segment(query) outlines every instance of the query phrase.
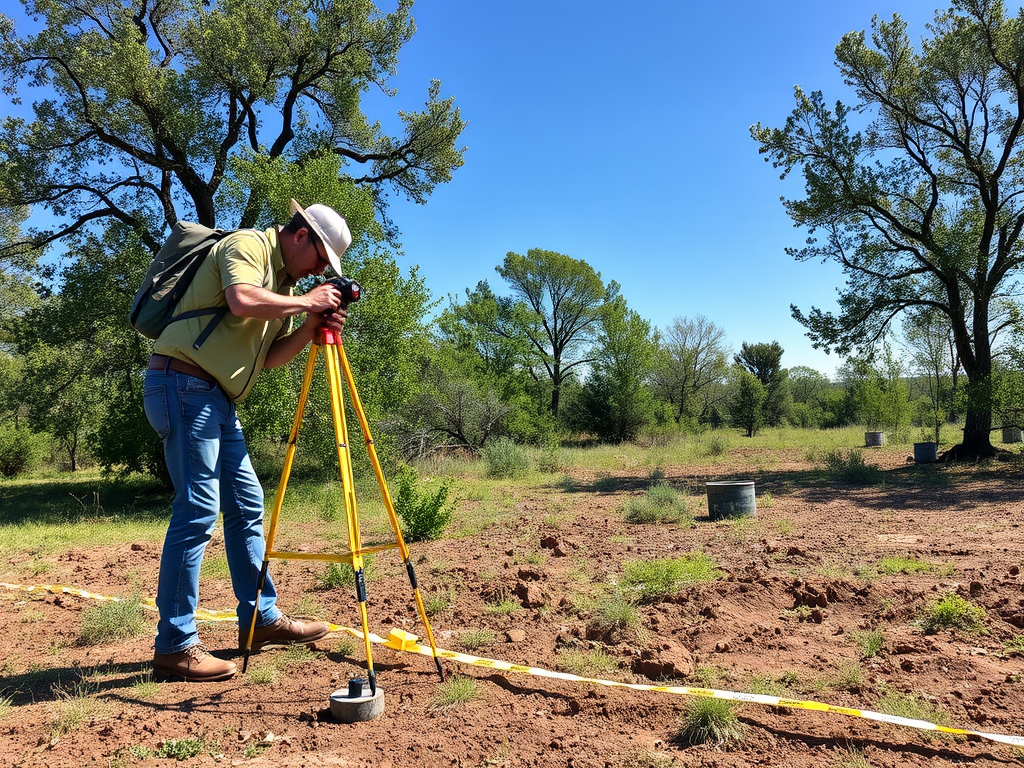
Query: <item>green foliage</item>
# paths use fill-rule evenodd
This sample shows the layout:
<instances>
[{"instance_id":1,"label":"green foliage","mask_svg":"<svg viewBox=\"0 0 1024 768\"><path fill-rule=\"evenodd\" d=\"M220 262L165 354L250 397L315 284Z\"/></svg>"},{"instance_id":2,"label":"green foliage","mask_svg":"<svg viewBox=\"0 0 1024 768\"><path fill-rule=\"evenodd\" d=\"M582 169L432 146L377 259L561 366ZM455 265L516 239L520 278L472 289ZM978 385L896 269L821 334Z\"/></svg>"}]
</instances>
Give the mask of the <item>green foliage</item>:
<instances>
[{"instance_id":1,"label":"green foliage","mask_svg":"<svg viewBox=\"0 0 1024 768\"><path fill-rule=\"evenodd\" d=\"M529 455L522 447L515 444L510 438L502 437L488 443L483 450L483 456L486 463L488 477L499 479L515 479L523 476L529 471L530 467Z\"/></svg>"},{"instance_id":2,"label":"green foliage","mask_svg":"<svg viewBox=\"0 0 1024 768\"><path fill-rule=\"evenodd\" d=\"M719 747L744 740L746 732L745 726L738 720L733 702L711 698L696 698L688 701L684 712L679 719L679 726L675 739L682 744L689 745L711 744Z\"/></svg>"},{"instance_id":3,"label":"green foliage","mask_svg":"<svg viewBox=\"0 0 1024 768\"><path fill-rule=\"evenodd\" d=\"M854 643L858 644L860 651L860 657L863 659L871 658L878 655L884 646L885 640L884 633L880 630L873 630L871 631L859 632L855 633L851 636Z\"/></svg>"},{"instance_id":4,"label":"green foliage","mask_svg":"<svg viewBox=\"0 0 1024 768\"><path fill-rule=\"evenodd\" d=\"M397 493L394 500L395 511L403 524L403 532L407 540L412 542L439 539L454 514L455 504L447 502L454 481L450 478L437 482L420 482L416 470L407 464L397 474Z\"/></svg>"},{"instance_id":5,"label":"green foliage","mask_svg":"<svg viewBox=\"0 0 1024 768\"><path fill-rule=\"evenodd\" d=\"M17 427L12 423L2 423L0 427L0 476L7 477L13 477L21 473L32 469L38 465L44 457L45 451L45 437L34 433L26 427Z\"/></svg>"},{"instance_id":6,"label":"green foliage","mask_svg":"<svg viewBox=\"0 0 1024 768\"><path fill-rule=\"evenodd\" d=\"M924 611L920 619L921 626L926 634L934 634L944 629L958 629L968 632L977 632L981 630L985 612L983 608L954 593L950 593L943 596Z\"/></svg>"},{"instance_id":7,"label":"green foliage","mask_svg":"<svg viewBox=\"0 0 1024 768\"><path fill-rule=\"evenodd\" d=\"M880 574L889 575L893 575L903 573L907 574L916 573L924 573L929 572L932 568L931 564L914 557L888 557L880 559L876 564L875 567Z\"/></svg>"},{"instance_id":8,"label":"green foliage","mask_svg":"<svg viewBox=\"0 0 1024 768\"><path fill-rule=\"evenodd\" d=\"M768 426L779 426L788 415L792 401L789 388L788 373L781 365L781 358L784 352L778 342L751 344L744 342L739 353L734 358L735 362L755 376L764 389L764 398L761 408L764 424ZM745 423L738 426L749 426Z\"/></svg>"},{"instance_id":9,"label":"green foliage","mask_svg":"<svg viewBox=\"0 0 1024 768\"><path fill-rule=\"evenodd\" d=\"M324 590L353 587L355 583L355 571L349 563L332 563L327 564L323 570L316 578L317 589ZM373 554L368 554L363 557L363 579L367 581L374 579L377 572Z\"/></svg>"},{"instance_id":10,"label":"green foliage","mask_svg":"<svg viewBox=\"0 0 1024 768\"><path fill-rule=\"evenodd\" d=\"M736 371L737 386L730 408L731 421L733 425L744 429L747 437L754 437L765 423L764 406L766 399L766 392L762 383L751 373L743 368Z\"/></svg>"},{"instance_id":11,"label":"green foliage","mask_svg":"<svg viewBox=\"0 0 1024 768\"><path fill-rule=\"evenodd\" d=\"M473 651L495 642L496 637L494 632L488 629L466 630L459 637L459 642L463 649L469 651Z\"/></svg>"},{"instance_id":12,"label":"green foliage","mask_svg":"<svg viewBox=\"0 0 1024 768\"><path fill-rule=\"evenodd\" d=\"M677 318L666 328L655 358L652 373L652 387L657 397L671 405L675 424L709 422L714 407L723 401L725 393L721 383L728 375L728 358L725 331L703 316L692 318Z\"/></svg>"},{"instance_id":13,"label":"green foliage","mask_svg":"<svg viewBox=\"0 0 1024 768\"><path fill-rule=\"evenodd\" d=\"M882 477L881 472L877 467L867 464L862 451L853 449L846 451L835 449L822 454L820 460L831 479L852 484L871 485L880 483Z\"/></svg>"},{"instance_id":14,"label":"green foliage","mask_svg":"<svg viewBox=\"0 0 1024 768\"><path fill-rule=\"evenodd\" d=\"M124 639L129 639L146 634L149 630L140 596L136 595L129 599L103 602L83 610L81 628L78 642L82 645L98 645Z\"/></svg>"},{"instance_id":15,"label":"green foliage","mask_svg":"<svg viewBox=\"0 0 1024 768\"><path fill-rule=\"evenodd\" d=\"M463 706L479 698L480 694L476 681L472 678L456 674L452 674L445 681L439 684L436 692L428 704L428 709L435 711L446 711Z\"/></svg>"},{"instance_id":16,"label":"green foliage","mask_svg":"<svg viewBox=\"0 0 1024 768\"><path fill-rule=\"evenodd\" d=\"M165 739L159 747L154 751L153 756L157 758L172 758L180 761L186 760L206 754L211 754L220 746L215 741L209 741L205 735L200 737L176 739Z\"/></svg>"},{"instance_id":17,"label":"green foliage","mask_svg":"<svg viewBox=\"0 0 1024 768\"><path fill-rule=\"evenodd\" d=\"M669 558L628 562L624 566L620 587L642 603L655 603L675 595L683 586L718 580L724 575L713 559L699 551L688 553L678 558Z\"/></svg>"},{"instance_id":18,"label":"green foliage","mask_svg":"<svg viewBox=\"0 0 1024 768\"><path fill-rule=\"evenodd\" d=\"M875 709L884 713L906 718L921 720L939 725L949 726L950 720L947 712L933 704L920 694L906 694L895 691L886 690L875 704Z\"/></svg>"},{"instance_id":19,"label":"green foliage","mask_svg":"<svg viewBox=\"0 0 1024 768\"><path fill-rule=\"evenodd\" d=\"M606 287L599 274L586 262L556 252L531 248L525 256L509 252L497 270L510 286L515 302L503 304L504 315L517 330L518 337L528 340L532 364L543 369L551 385L550 411L557 420L562 387L575 368L585 362L601 318L602 308L617 295L619 286L613 282Z\"/></svg>"},{"instance_id":20,"label":"green foliage","mask_svg":"<svg viewBox=\"0 0 1024 768\"><path fill-rule=\"evenodd\" d=\"M693 526L693 516L687 510L686 499L667 483L657 483L648 488L643 496L633 496L628 499L625 506L625 518L627 522L640 523L653 523L657 522L676 523L684 523L689 526Z\"/></svg>"},{"instance_id":21,"label":"green foliage","mask_svg":"<svg viewBox=\"0 0 1024 768\"><path fill-rule=\"evenodd\" d=\"M570 647L565 647L558 650L557 655L558 660L557 665L560 670L577 676L589 678L600 678L619 671L619 665L616 659L598 648L582 650Z\"/></svg>"}]
</instances>

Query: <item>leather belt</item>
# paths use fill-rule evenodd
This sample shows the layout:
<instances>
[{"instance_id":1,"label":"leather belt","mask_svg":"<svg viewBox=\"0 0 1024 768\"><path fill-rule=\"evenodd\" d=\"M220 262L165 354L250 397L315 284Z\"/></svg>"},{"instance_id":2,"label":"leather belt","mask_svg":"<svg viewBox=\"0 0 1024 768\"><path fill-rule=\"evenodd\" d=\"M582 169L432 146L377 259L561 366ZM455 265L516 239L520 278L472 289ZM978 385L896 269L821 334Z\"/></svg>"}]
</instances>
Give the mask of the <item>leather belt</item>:
<instances>
[{"instance_id":1,"label":"leather belt","mask_svg":"<svg viewBox=\"0 0 1024 768\"><path fill-rule=\"evenodd\" d=\"M200 367L191 364L173 357L157 354L150 356L148 369L153 370L169 370L189 375L212 384L217 384L216 379Z\"/></svg>"}]
</instances>

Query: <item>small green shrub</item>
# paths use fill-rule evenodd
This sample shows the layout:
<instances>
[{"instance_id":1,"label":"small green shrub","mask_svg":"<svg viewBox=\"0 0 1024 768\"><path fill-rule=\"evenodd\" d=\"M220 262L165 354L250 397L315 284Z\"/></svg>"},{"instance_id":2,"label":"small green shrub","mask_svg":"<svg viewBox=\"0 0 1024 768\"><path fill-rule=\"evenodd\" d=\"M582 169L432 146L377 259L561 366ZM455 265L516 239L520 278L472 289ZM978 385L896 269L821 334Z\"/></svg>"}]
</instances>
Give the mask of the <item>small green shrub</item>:
<instances>
[{"instance_id":1,"label":"small green shrub","mask_svg":"<svg viewBox=\"0 0 1024 768\"><path fill-rule=\"evenodd\" d=\"M551 445L542 450L537 459L537 469L541 472L548 474L554 474L562 471L565 466L565 462L563 454L560 448L556 445Z\"/></svg>"},{"instance_id":2,"label":"small green shrub","mask_svg":"<svg viewBox=\"0 0 1024 768\"><path fill-rule=\"evenodd\" d=\"M82 623L78 640L79 645L97 645L110 642L138 637L146 633L148 629L140 596L137 594L129 599L103 602L85 609L82 615Z\"/></svg>"},{"instance_id":3,"label":"small green shrub","mask_svg":"<svg viewBox=\"0 0 1024 768\"><path fill-rule=\"evenodd\" d=\"M724 746L744 739L746 734L745 726L738 720L733 702L711 698L697 698L689 701L684 712L680 717L676 740L686 745L712 744L716 746Z\"/></svg>"},{"instance_id":4,"label":"small green shrub","mask_svg":"<svg viewBox=\"0 0 1024 768\"><path fill-rule=\"evenodd\" d=\"M937 707L919 694L908 694L892 691L885 691L875 706L878 711L895 716L922 720L939 725L949 725L950 719L947 712Z\"/></svg>"},{"instance_id":5,"label":"small green shrub","mask_svg":"<svg viewBox=\"0 0 1024 768\"><path fill-rule=\"evenodd\" d=\"M444 682L439 685L437 691L428 704L428 709L435 711L446 711L466 704L478 698L480 694L477 688L477 684L475 679L456 674L453 674Z\"/></svg>"},{"instance_id":6,"label":"small green shrub","mask_svg":"<svg viewBox=\"0 0 1024 768\"><path fill-rule=\"evenodd\" d=\"M876 467L866 463L862 451L853 449L846 451L836 449L822 454L821 461L827 473L832 479L851 484L869 485L878 484L882 478L881 471Z\"/></svg>"},{"instance_id":7,"label":"small green shrub","mask_svg":"<svg viewBox=\"0 0 1024 768\"><path fill-rule=\"evenodd\" d=\"M459 642L463 649L470 651L476 650L481 647L488 645L494 642L496 638L495 633L488 629L478 629L464 631L459 638Z\"/></svg>"},{"instance_id":8,"label":"small green shrub","mask_svg":"<svg viewBox=\"0 0 1024 768\"><path fill-rule=\"evenodd\" d=\"M660 482L650 487L642 497L630 497L625 506L625 521L633 523L653 523L657 522L672 523L688 523L691 527L694 523L693 516L688 512L685 498L679 495L677 491L666 483Z\"/></svg>"},{"instance_id":9,"label":"small green shrub","mask_svg":"<svg viewBox=\"0 0 1024 768\"><path fill-rule=\"evenodd\" d=\"M889 557L880 559L876 564L877 571L881 574L888 575L920 573L928 573L932 568L931 564L913 557L907 557Z\"/></svg>"},{"instance_id":10,"label":"small green shrub","mask_svg":"<svg viewBox=\"0 0 1024 768\"><path fill-rule=\"evenodd\" d=\"M209 742L204 735L198 738L176 739L168 739L153 753L156 758L173 758L177 760L185 760L205 754L211 754L219 745L215 742Z\"/></svg>"},{"instance_id":11,"label":"small green shrub","mask_svg":"<svg viewBox=\"0 0 1024 768\"><path fill-rule=\"evenodd\" d=\"M41 462L46 452L46 436L35 434L25 427L17 428L11 423L0 424L0 476L7 477L13 477L21 473L32 469Z\"/></svg>"},{"instance_id":12,"label":"small green shrub","mask_svg":"<svg viewBox=\"0 0 1024 768\"><path fill-rule=\"evenodd\" d=\"M403 524L405 538L411 542L435 540L440 538L445 528L451 520L455 510L454 503L448 503L448 498L454 481L449 478L434 484L428 482L420 483L415 469L405 465L399 472L397 477L398 491L394 501L395 511Z\"/></svg>"},{"instance_id":13,"label":"small green shrub","mask_svg":"<svg viewBox=\"0 0 1024 768\"><path fill-rule=\"evenodd\" d=\"M624 631L631 630L639 639L647 634L640 613L635 605L620 592L616 591L610 595L599 598L595 601L593 608L593 615L587 625L600 635L615 639Z\"/></svg>"},{"instance_id":14,"label":"small green shrub","mask_svg":"<svg viewBox=\"0 0 1024 768\"><path fill-rule=\"evenodd\" d=\"M482 451L487 469L486 472L488 477L499 479L514 479L524 475L530 470L530 463L529 458L525 450L508 437L501 437L486 444Z\"/></svg>"},{"instance_id":15,"label":"small green shrub","mask_svg":"<svg viewBox=\"0 0 1024 768\"><path fill-rule=\"evenodd\" d=\"M884 633L880 630L874 630L870 631L853 633L852 638L853 642L860 647L860 655L862 659L866 659L876 656L881 650L884 645Z\"/></svg>"},{"instance_id":16,"label":"small green shrub","mask_svg":"<svg viewBox=\"0 0 1024 768\"><path fill-rule=\"evenodd\" d=\"M355 571L350 563L338 563L332 562L327 564L322 572L315 577L316 589L323 590L354 586L355 580ZM363 577L366 582L372 579L377 575L373 554L363 555Z\"/></svg>"},{"instance_id":17,"label":"small green shrub","mask_svg":"<svg viewBox=\"0 0 1024 768\"><path fill-rule=\"evenodd\" d=\"M642 603L653 603L673 596L684 586L703 582L716 581L724 576L713 559L700 552L690 552L678 558L670 558L632 562L626 563L620 585L628 593L635 595L635 599Z\"/></svg>"},{"instance_id":18,"label":"small green shrub","mask_svg":"<svg viewBox=\"0 0 1024 768\"><path fill-rule=\"evenodd\" d=\"M559 650L557 667L564 672L586 678L600 678L619 671L619 664L614 658L599 649L593 649L583 650L567 647Z\"/></svg>"},{"instance_id":19,"label":"small green shrub","mask_svg":"<svg viewBox=\"0 0 1024 768\"><path fill-rule=\"evenodd\" d=\"M983 608L974 604L954 593L950 593L942 597L925 611L920 621L922 628L926 634L933 634L945 629L959 629L969 632L978 632L982 627L982 622L985 616L985 612Z\"/></svg>"}]
</instances>

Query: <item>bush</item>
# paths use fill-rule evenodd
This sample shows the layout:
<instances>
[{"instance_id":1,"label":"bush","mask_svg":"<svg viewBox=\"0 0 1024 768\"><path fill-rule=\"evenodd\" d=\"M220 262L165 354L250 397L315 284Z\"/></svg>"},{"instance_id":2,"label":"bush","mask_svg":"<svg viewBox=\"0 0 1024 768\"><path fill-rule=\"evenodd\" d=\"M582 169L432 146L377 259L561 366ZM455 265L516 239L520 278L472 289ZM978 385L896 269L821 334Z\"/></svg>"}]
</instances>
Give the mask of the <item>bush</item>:
<instances>
[{"instance_id":1,"label":"bush","mask_svg":"<svg viewBox=\"0 0 1024 768\"><path fill-rule=\"evenodd\" d=\"M442 481L432 489L425 484L421 487L417 473L412 467L406 466L399 471L397 478L398 492L394 501L396 513L403 523L405 538L411 542L439 539L454 514L454 503L446 505L453 482L450 478Z\"/></svg>"},{"instance_id":2,"label":"bush","mask_svg":"<svg viewBox=\"0 0 1024 768\"><path fill-rule=\"evenodd\" d=\"M34 433L26 428L17 428L12 424L2 424L0 428L0 476L13 477L21 473L32 469L40 463L45 453L45 437Z\"/></svg>"},{"instance_id":3,"label":"bush","mask_svg":"<svg viewBox=\"0 0 1024 768\"><path fill-rule=\"evenodd\" d=\"M878 468L865 462L862 451L856 450L850 450L845 452L841 450L833 450L824 454L821 461L829 475L836 480L853 484L877 484L881 478L881 473Z\"/></svg>"},{"instance_id":4,"label":"bush","mask_svg":"<svg viewBox=\"0 0 1024 768\"><path fill-rule=\"evenodd\" d=\"M517 445L510 439L503 437L486 444L482 451L487 467L487 475L492 478L503 479L513 479L528 473L530 466L529 457L523 448Z\"/></svg>"}]
</instances>

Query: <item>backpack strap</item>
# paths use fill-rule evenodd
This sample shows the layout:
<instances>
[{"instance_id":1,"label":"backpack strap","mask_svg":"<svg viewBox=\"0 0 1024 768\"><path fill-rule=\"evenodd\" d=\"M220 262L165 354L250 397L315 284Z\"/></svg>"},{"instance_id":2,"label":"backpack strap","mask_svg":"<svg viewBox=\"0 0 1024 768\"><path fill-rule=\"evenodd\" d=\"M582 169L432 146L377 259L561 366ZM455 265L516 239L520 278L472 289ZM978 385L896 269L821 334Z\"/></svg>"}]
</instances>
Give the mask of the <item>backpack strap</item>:
<instances>
[{"instance_id":1,"label":"backpack strap","mask_svg":"<svg viewBox=\"0 0 1024 768\"><path fill-rule=\"evenodd\" d=\"M168 324L180 320L209 315L215 316L209 321L204 329L196 339L192 345L193 349L198 350L229 311L229 307L217 307L192 310L176 315L169 320Z\"/></svg>"}]
</instances>

